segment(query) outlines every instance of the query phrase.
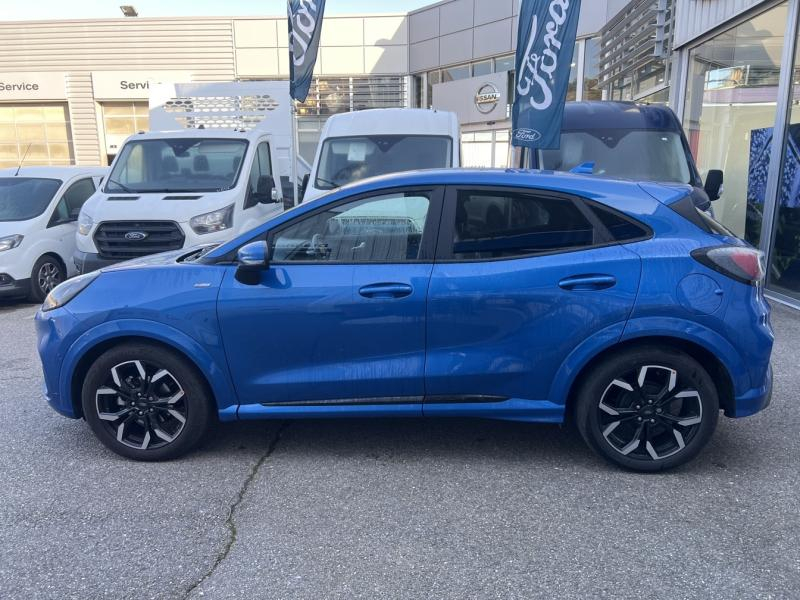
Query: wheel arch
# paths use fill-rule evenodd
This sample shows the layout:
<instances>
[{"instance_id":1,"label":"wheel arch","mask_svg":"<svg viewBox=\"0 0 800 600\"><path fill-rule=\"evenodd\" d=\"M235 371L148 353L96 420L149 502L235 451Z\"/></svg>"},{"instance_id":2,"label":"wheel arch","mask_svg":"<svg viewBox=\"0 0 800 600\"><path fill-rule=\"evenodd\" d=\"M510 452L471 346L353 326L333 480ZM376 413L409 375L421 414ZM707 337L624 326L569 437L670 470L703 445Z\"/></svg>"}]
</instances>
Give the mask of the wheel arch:
<instances>
[{"instance_id":1,"label":"wheel arch","mask_svg":"<svg viewBox=\"0 0 800 600\"><path fill-rule=\"evenodd\" d=\"M733 380L727 368L713 352L704 346L694 341L679 337L663 335L654 335L638 337L621 341L602 350L589 359L577 372L570 385L566 397L565 418L574 418L574 413L578 391L588 375L596 365L615 353L641 346L656 346L678 350L692 357L706 369L713 380L719 397L720 407L726 414L733 414L735 407L735 390Z\"/></svg>"},{"instance_id":2,"label":"wheel arch","mask_svg":"<svg viewBox=\"0 0 800 600\"><path fill-rule=\"evenodd\" d=\"M127 343L142 343L156 345L173 352L185 359L196 371L204 383L216 406L218 411L238 406L235 390L230 380L224 360L217 360L203 349L199 344L180 331L168 327L165 332L158 328L159 324L148 321L141 321L120 326L120 322L105 323L86 333L70 347L62 368L60 383L62 397L69 398L69 404L72 408L76 417L82 417L81 398L82 385L87 371L97 358L110 348Z\"/></svg>"}]
</instances>

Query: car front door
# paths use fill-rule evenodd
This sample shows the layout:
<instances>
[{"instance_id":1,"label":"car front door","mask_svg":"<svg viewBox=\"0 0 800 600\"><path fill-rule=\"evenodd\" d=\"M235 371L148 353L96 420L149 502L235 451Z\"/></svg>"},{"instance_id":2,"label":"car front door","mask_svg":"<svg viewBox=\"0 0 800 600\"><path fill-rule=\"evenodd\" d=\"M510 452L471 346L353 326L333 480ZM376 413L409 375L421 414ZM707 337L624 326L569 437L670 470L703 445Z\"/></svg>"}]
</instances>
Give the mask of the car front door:
<instances>
[{"instance_id":1,"label":"car front door","mask_svg":"<svg viewBox=\"0 0 800 600\"><path fill-rule=\"evenodd\" d=\"M85 177L71 183L57 202L48 223L46 234L51 252L57 252L67 265L68 275L74 274L75 269L72 257L75 250L75 238L77 230L77 221L81 208L86 201L96 190L95 181L90 177Z\"/></svg>"},{"instance_id":2,"label":"car front door","mask_svg":"<svg viewBox=\"0 0 800 600\"><path fill-rule=\"evenodd\" d=\"M240 282L231 266L220 293L218 311L225 347L241 406L240 416L280 407L302 407L306 412L315 410L370 411L421 414L424 383L426 293L433 265L436 235L441 209L441 189L428 188L382 191L329 204L295 218L267 235L271 263L254 281Z\"/></svg>"},{"instance_id":3,"label":"car front door","mask_svg":"<svg viewBox=\"0 0 800 600\"><path fill-rule=\"evenodd\" d=\"M635 300L641 272L639 256L612 240L613 235L600 219L622 223L622 235L646 237L650 233L623 217L579 199L534 190L465 188L448 188L435 266L431 278L428 304L425 415L484 411L485 416L505 411L509 418L528 416L538 410L537 418L560 420L562 408L549 402L553 377L567 356L584 340L605 328L619 336Z\"/></svg>"}]
</instances>

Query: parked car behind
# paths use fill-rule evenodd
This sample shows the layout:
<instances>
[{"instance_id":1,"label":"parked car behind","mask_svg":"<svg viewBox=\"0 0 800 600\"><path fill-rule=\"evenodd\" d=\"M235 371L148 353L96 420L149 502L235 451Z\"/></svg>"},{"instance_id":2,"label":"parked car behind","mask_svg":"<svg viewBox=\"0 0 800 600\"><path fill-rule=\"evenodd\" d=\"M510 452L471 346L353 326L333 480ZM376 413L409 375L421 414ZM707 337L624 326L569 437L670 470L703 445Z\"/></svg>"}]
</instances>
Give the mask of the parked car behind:
<instances>
[{"instance_id":1,"label":"parked car behind","mask_svg":"<svg viewBox=\"0 0 800 600\"><path fill-rule=\"evenodd\" d=\"M40 303L54 287L76 273L71 258L75 248L76 221L82 205L96 190L107 169L99 167L23 167L0 170L0 297L27 297Z\"/></svg>"},{"instance_id":2,"label":"parked car behind","mask_svg":"<svg viewBox=\"0 0 800 600\"><path fill-rule=\"evenodd\" d=\"M586 165L582 171L604 177L612 177L638 181L650 181L668 184L692 185L692 198L698 208L711 213L711 203L719 198L722 190L723 172L718 170L709 171L704 185L680 123L671 109L665 106L611 101L588 101L584 102L568 102L565 107L560 149L540 150L533 155L533 167L562 171L568 171Z\"/></svg>"},{"instance_id":3,"label":"parked car behind","mask_svg":"<svg viewBox=\"0 0 800 600\"><path fill-rule=\"evenodd\" d=\"M102 442L119 454L144 461L176 457L194 447L214 420L322 417L477 417L559 423L572 415L589 446L618 466L645 471L668 469L692 459L710 439L721 409L728 417L744 417L765 408L770 401L772 332L762 288L763 256L696 209L689 189L573 175L514 171L435 170L386 176L343 188L279 216L219 247L158 255L74 279L51 292L36 319L48 401L60 414L85 419Z\"/></svg>"}]
</instances>

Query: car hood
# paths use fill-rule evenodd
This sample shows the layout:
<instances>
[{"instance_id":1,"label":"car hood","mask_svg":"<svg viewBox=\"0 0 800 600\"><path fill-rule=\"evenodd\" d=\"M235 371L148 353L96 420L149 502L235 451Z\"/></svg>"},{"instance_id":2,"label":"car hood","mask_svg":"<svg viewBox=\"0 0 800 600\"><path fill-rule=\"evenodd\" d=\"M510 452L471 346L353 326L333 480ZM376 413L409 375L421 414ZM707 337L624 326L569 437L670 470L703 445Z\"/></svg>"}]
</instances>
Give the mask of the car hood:
<instances>
[{"instance_id":1,"label":"car hood","mask_svg":"<svg viewBox=\"0 0 800 600\"><path fill-rule=\"evenodd\" d=\"M84 205L82 211L96 222L111 221L156 220L173 221L181 223L188 222L192 217L220 209L236 202L237 195L236 190L229 190L222 192L143 193L138 194L116 193L110 194L102 193L93 195Z\"/></svg>"},{"instance_id":2,"label":"car hood","mask_svg":"<svg viewBox=\"0 0 800 600\"><path fill-rule=\"evenodd\" d=\"M24 221L0 221L0 238L19 234L24 235L31 229L31 225L36 219ZM40 229L44 229L42 225Z\"/></svg>"}]
</instances>

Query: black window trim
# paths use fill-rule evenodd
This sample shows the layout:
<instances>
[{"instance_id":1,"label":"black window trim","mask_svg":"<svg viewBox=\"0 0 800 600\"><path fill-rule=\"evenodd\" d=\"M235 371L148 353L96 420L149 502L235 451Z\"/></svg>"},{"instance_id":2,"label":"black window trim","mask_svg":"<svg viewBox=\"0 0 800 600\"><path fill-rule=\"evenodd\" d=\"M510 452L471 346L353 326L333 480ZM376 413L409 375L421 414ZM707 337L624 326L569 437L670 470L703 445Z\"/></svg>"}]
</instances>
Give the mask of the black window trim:
<instances>
[{"instance_id":1,"label":"black window trim","mask_svg":"<svg viewBox=\"0 0 800 600\"><path fill-rule=\"evenodd\" d=\"M436 253L436 263L480 263L519 260L577 252L633 243L653 238L652 229L646 225L605 204L582 197L558 191L528 187L480 185L461 184L446 186ZM466 259L453 257L453 245L457 196L458 192L463 190L502 194L525 194L571 202L591 224L600 239L591 245L587 246L567 247L544 252L537 252L512 256ZM647 231L648 235L622 242L615 240L610 232L590 208L591 204L600 207Z\"/></svg>"},{"instance_id":2,"label":"black window trim","mask_svg":"<svg viewBox=\"0 0 800 600\"><path fill-rule=\"evenodd\" d=\"M98 187L94 179L94 176L81 176L68 183L62 194L58 194L59 198L53 207L53 211L47 225L47 229L57 226L77 222L77 217L74 219L61 220L57 219L57 215L58 207L62 202L66 202L65 197L75 185L87 180L91 183L93 190L89 197L97 191Z\"/></svg>"},{"instance_id":3,"label":"black window trim","mask_svg":"<svg viewBox=\"0 0 800 600\"><path fill-rule=\"evenodd\" d=\"M255 151L253 155L253 160L248 174L246 178L246 188L244 196L242 212L248 210L259 205L259 202L250 204L252 195L251 181L252 173L256 165L260 165L258 156L259 148L263 145L267 145L267 159L269 167L270 175L274 178L271 159L271 144L269 139L263 139L255 143ZM274 181L276 186L280 185L279 179ZM240 165L240 173L242 166Z\"/></svg>"},{"instance_id":4,"label":"black window trim","mask_svg":"<svg viewBox=\"0 0 800 600\"><path fill-rule=\"evenodd\" d=\"M441 224L444 192L444 186L439 184L432 185L422 185L400 186L376 189L345 197L334 202L327 202L284 223L266 232L249 239L227 254L216 259L215 264L236 264L238 249L248 244L261 240L267 243L268 259L270 266L303 266L340 265L434 264L435 254ZM290 261L272 262L272 241L275 236L300 221L340 205L365 199L399 193L423 192L429 195L430 203L420 248L420 259L388 262L376 261Z\"/></svg>"}]
</instances>

